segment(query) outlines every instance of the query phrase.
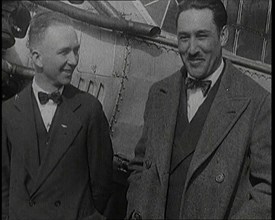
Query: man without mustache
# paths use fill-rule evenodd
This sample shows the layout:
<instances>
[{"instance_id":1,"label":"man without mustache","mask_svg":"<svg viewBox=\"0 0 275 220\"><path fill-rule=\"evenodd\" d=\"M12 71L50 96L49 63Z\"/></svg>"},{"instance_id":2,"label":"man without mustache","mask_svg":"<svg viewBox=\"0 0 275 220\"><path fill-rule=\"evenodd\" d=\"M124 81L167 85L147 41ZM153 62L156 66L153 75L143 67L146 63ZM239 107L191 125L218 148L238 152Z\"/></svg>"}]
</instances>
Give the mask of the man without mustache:
<instances>
[{"instance_id":1,"label":"man without mustache","mask_svg":"<svg viewBox=\"0 0 275 220\"><path fill-rule=\"evenodd\" d=\"M45 12L34 16L30 25L28 45L35 70L33 82L17 95L3 104L2 109L2 219L17 220L66 220L87 219L98 211L103 213L111 192L113 151L109 133L109 125L99 101L91 95L81 91L70 84L73 72L78 63L80 46L72 22L67 16L54 12Z\"/></svg>"}]
</instances>

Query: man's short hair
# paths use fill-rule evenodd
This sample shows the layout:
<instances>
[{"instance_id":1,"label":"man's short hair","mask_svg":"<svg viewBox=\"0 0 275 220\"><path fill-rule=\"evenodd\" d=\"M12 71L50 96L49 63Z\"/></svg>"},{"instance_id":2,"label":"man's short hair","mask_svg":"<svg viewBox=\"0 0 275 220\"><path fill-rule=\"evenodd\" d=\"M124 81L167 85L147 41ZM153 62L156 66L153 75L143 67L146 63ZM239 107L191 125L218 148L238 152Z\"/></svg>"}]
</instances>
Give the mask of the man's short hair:
<instances>
[{"instance_id":1,"label":"man's short hair","mask_svg":"<svg viewBox=\"0 0 275 220\"><path fill-rule=\"evenodd\" d=\"M69 17L65 15L58 12L48 11L46 12L41 12L35 15L32 19L30 23L30 27L29 29L27 47L31 50L40 43L44 38L47 28L54 25L61 25L59 24L73 26L73 20Z\"/></svg>"},{"instance_id":2,"label":"man's short hair","mask_svg":"<svg viewBox=\"0 0 275 220\"><path fill-rule=\"evenodd\" d=\"M178 8L178 10L176 16L176 25L178 25L178 19L181 12L191 9L210 9L213 13L214 21L218 29L218 31L221 31L223 27L223 26L227 24L227 13L225 8L221 0L183 0L179 3Z\"/></svg>"}]
</instances>

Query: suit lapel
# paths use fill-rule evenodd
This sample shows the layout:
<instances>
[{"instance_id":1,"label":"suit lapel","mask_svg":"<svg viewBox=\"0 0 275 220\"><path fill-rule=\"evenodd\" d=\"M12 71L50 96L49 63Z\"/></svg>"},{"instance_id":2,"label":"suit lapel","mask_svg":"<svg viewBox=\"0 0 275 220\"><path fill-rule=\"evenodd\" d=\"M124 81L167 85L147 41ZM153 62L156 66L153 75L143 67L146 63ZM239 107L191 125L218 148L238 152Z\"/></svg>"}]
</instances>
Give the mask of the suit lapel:
<instances>
[{"instance_id":1,"label":"suit lapel","mask_svg":"<svg viewBox=\"0 0 275 220\"><path fill-rule=\"evenodd\" d=\"M47 152L44 160L41 165L37 179L32 195L36 192L53 170L57 164L62 158L66 152L80 130L82 126L81 122L75 115L74 111L80 107L81 105L78 99L71 99L67 97L68 89L70 88L65 87L63 94L63 101L58 108L54 122L51 132L51 136L49 144L49 148Z\"/></svg>"},{"instance_id":2,"label":"suit lapel","mask_svg":"<svg viewBox=\"0 0 275 220\"><path fill-rule=\"evenodd\" d=\"M32 179L36 178L37 172L39 165L39 156L37 143L37 138L34 118L34 114L32 98L32 89L30 83L22 92L15 96L14 105L18 111L18 115L15 115L12 119L16 129L19 129L16 131L14 131L18 137L18 142L22 144L24 161L24 165L27 171L30 175Z\"/></svg>"},{"instance_id":3,"label":"suit lapel","mask_svg":"<svg viewBox=\"0 0 275 220\"><path fill-rule=\"evenodd\" d=\"M178 109L178 114L177 118L176 127L173 143L172 155L170 169L170 174L175 170L182 161L194 151L194 146L193 142L197 139L193 138L192 139L193 135L190 131L190 129L196 125L193 125L188 122L187 111L187 101L186 90L184 87L181 92L179 107L183 109Z\"/></svg>"},{"instance_id":4,"label":"suit lapel","mask_svg":"<svg viewBox=\"0 0 275 220\"><path fill-rule=\"evenodd\" d=\"M240 97L234 94L235 90L232 80L234 77L234 72L228 69L228 66L226 65L225 73L222 77L220 85L215 98L210 109L209 114L206 119L203 129L194 154L188 171L185 186L185 190L192 176L195 172L206 160L215 150L220 144L249 104L250 100L248 97Z\"/></svg>"},{"instance_id":5,"label":"suit lapel","mask_svg":"<svg viewBox=\"0 0 275 220\"><path fill-rule=\"evenodd\" d=\"M157 120L153 126L154 130L153 139L153 146L155 146L155 152L159 153L157 154L157 164L158 170L161 176L169 173L171 154L172 147L175 129L178 108L180 95L180 91L182 84L182 73L179 71L171 77L166 83L161 84L157 90L157 95L156 111Z\"/></svg>"}]
</instances>

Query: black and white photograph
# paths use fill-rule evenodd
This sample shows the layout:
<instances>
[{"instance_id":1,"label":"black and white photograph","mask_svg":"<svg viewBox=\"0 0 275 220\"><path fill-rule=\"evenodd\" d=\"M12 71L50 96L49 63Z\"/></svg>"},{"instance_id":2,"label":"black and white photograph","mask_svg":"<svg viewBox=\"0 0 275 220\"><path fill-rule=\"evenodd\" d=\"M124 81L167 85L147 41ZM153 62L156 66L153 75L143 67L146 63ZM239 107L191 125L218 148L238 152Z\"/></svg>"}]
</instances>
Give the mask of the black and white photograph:
<instances>
[{"instance_id":1,"label":"black and white photograph","mask_svg":"<svg viewBox=\"0 0 275 220\"><path fill-rule=\"evenodd\" d=\"M272 58L272 0L37 0L3 0L2 5L2 163L2 220L143 220L258 219L272 219L272 140L271 136L272 122L271 104Z\"/></svg>"}]
</instances>

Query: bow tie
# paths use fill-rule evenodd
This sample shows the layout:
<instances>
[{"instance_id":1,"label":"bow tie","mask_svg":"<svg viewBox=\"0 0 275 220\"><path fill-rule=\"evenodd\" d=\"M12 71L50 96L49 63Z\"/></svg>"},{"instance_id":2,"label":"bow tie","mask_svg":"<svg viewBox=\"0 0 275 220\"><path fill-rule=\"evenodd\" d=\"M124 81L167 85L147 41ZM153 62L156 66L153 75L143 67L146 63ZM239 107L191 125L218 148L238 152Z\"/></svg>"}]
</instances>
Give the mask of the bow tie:
<instances>
[{"instance_id":1,"label":"bow tie","mask_svg":"<svg viewBox=\"0 0 275 220\"><path fill-rule=\"evenodd\" d=\"M185 84L187 89L190 89L201 88L204 98L206 96L211 86L211 81L209 80L199 80L188 77L185 80Z\"/></svg>"},{"instance_id":2,"label":"bow tie","mask_svg":"<svg viewBox=\"0 0 275 220\"><path fill-rule=\"evenodd\" d=\"M49 100L50 99L52 99L54 103L55 102L57 104L61 103L62 101L62 97L59 91L55 91L57 92L54 92L50 94L49 94L42 92L38 92L38 96L39 100L42 105L46 104Z\"/></svg>"}]
</instances>

